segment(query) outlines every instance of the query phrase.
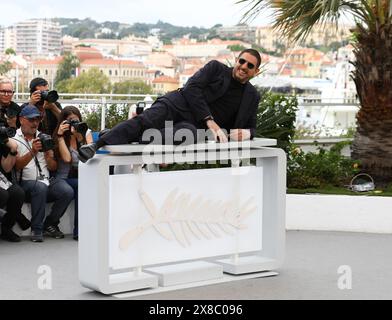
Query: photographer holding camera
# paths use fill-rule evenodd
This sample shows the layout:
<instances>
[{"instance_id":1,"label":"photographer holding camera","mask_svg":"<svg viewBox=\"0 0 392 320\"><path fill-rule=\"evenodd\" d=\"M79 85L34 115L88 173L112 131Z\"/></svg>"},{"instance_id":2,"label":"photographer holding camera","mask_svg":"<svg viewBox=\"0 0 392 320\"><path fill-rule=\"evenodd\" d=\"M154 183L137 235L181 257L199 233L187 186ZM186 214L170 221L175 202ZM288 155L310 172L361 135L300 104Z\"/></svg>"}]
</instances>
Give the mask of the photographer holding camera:
<instances>
[{"instance_id":1,"label":"photographer holding camera","mask_svg":"<svg viewBox=\"0 0 392 320\"><path fill-rule=\"evenodd\" d=\"M38 127L39 131L52 136L54 131L58 124L58 120L62 109L61 104L57 101L59 97L56 91L49 91L49 86L48 82L44 79L39 77L32 79L29 86L30 88L30 99L29 103L25 103L22 108L28 104L36 106L39 110L41 112L42 118L39 128Z\"/></svg>"},{"instance_id":2,"label":"photographer holding camera","mask_svg":"<svg viewBox=\"0 0 392 320\"><path fill-rule=\"evenodd\" d=\"M92 143L93 139L90 131L89 131L86 123L82 122L82 117L79 109L74 106L66 106L61 112L58 126L57 127L53 136L56 146L55 150L58 160L56 178L62 179L68 183L73 188L74 192L75 207L74 222L73 238L78 241L78 162L78 151L81 146L87 143Z\"/></svg>"},{"instance_id":3,"label":"photographer holding camera","mask_svg":"<svg viewBox=\"0 0 392 320\"><path fill-rule=\"evenodd\" d=\"M62 179L50 178L50 171L54 172L57 168L57 162L54 157L54 143L50 136L41 133L37 130L41 119L41 114L35 106L27 105L22 110L19 116L21 124L21 128L17 130L15 138L18 146L18 155L16 158L16 168L18 171L18 177L21 186L25 191L27 200L31 202L31 211L32 215L31 224L31 241L36 242L42 242L44 234L57 239L65 237L58 227L60 219L66 210L74 195L73 189ZM54 202L49 215L45 218L45 208L47 202Z\"/></svg>"},{"instance_id":4,"label":"photographer holding camera","mask_svg":"<svg viewBox=\"0 0 392 320\"><path fill-rule=\"evenodd\" d=\"M1 239L12 242L20 242L21 239L12 229L16 222L17 222L24 231L30 227L30 221L22 214L21 209L23 205L25 197L25 194L22 188L18 185L11 182L13 180L11 172L15 164L17 152L17 143L6 135L0 134L0 155L1 159L0 182L0 208L5 208L5 214L2 218L1 225Z\"/></svg>"},{"instance_id":5,"label":"photographer holding camera","mask_svg":"<svg viewBox=\"0 0 392 320\"><path fill-rule=\"evenodd\" d=\"M5 127L11 127L16 129L20 125L18 121L17 117L21 110L21 108L19 105L12 101L14 91L12 82L9 79L3 78L0 81L0 122L4 124Z\"/></svg>"}]
</instances>

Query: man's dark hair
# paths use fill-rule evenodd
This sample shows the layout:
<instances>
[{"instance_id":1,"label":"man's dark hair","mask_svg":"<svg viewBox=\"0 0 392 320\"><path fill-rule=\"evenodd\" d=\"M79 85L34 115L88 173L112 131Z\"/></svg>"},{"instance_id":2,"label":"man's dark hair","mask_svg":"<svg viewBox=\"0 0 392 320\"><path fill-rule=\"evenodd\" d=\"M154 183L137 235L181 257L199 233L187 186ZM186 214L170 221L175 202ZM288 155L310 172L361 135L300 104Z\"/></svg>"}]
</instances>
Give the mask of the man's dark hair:
<instances>
[{"instance_id":1,"label":"man's dark hair","mask_svg":"<svg viewBox=\"0 0 392 320\"><path fill-rule=\"evenodd\" d=\"M247 53L253 56L257 59L257 69L261 64L261 57L258 51L254 49L248 48L250 49L246 49L242 51L241 51L238 57L239 57L245 53Z\"/></svg>"},{"instance_id":2,"label":"man's dark hair","mask_svg":"<svg viewBox=\"0 0 392 320\"><path fill-rule=\"evenodd\" d=\"M43 78L38 77L33 79L32 79L29 86L30 88L30 92L31 94L35 91L37 86L44 86L48 85L48 81Z\"/></svg>"}]
</instances>

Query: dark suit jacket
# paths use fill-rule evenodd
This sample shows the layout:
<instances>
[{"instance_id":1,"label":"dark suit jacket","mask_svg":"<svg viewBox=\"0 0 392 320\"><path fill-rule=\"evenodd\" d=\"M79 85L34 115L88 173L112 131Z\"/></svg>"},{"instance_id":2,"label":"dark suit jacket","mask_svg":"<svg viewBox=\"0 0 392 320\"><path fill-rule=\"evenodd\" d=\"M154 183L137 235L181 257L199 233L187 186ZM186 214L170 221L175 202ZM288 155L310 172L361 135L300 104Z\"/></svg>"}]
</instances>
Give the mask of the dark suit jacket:
<instances>
[{"instance_id":1,"label":"dark suit jacket","mask_svg":"<svg viewBox=\"0 0 392 320\"><path fill-rule=\"evenodd\" d=\"M227 90L230 84L233 69L215 60L208 63L191 77L183 88L167 94L159 99L175 110L185 120L195 124L198 128L203 127L203 119L211 115L210 106L212 102L220 98ZM234 128L250 129L252 138L254 136L256 125L256 116L260 97L256 89L248 82L245 87L240 107L235 121Z\"/></svg>"}]
</instances>

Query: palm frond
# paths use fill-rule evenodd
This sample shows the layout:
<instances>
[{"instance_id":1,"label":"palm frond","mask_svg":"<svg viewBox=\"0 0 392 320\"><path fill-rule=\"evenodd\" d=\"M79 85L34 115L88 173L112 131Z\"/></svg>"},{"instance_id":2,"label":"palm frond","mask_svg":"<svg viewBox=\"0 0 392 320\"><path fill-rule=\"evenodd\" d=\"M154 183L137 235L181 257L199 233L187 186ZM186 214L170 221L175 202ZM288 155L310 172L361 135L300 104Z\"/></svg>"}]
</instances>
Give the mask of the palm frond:
<instances>
[{"instance_id":1,"label":"palm frond","mask_svg":"<svg viewBox=\"0 0 392 320\"><path fill-rule=\"evenodd\" d=\"M147 230L153 227L161 236L167 240L175 240L183 247L187 247L191 245L192 236L198 240L218 238L226 234L230 236L235 235L235 231L246 228L244 222L249 216L257 211L256 199L251 197L242 203L238 197L227 201L206 199L199 195L194 199L188 194L184 193L178 194L178 189L173 189L166 197L162 206L159 210L146 192L140 190L139 195L146 209L152 217L149 220L129 230L120 237L119 248L124 251Z\"/></svg>"},{"instance_id":2,"label":"palm frond","mask_svg":"<svg viewBox=\"0 0 392 320\"><path fill-rule=\"evenodd\" d=\"M282 32L286 37L296 41L304 40L315 24L320 24L322 25L328 22L336 23L336 27L340 17L344 14L352 15L356 20L365 21L370 18L374 19L374 15L372 9L369 5L364 5L365 0L344 1L340 0L249 0L238 0L237 4L246 4L247 11L243 15L243 20L248 21L253 19L268 8L272 9L274 18L274 28Z\"/></svg>"}]
</instances>

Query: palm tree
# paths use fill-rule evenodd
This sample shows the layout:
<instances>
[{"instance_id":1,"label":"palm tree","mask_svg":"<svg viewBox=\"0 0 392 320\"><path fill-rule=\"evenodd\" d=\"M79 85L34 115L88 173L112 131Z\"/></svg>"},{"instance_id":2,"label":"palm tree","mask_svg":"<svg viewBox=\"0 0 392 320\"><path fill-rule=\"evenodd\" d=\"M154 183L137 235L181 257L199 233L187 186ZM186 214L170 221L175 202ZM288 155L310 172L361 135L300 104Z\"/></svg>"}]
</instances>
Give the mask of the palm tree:
<instances>
[{"instance_id":1,"label":"palm tree","mask_svg":"<svg viewBox=\"0 0 392 320\"><path fill-rule=\"evenodd\" d=\"M244 19L251 19L267 9L272 10L274 17L274 27L295 41L304 40L316 23L335 22L338 28L338 19L343 15L354 17L355 25L352 31L355 40L353 44L354 48L355 62L352 62L355 68L351 76L355 83L360 104L360 108L357 114L357 129L352 147L352 158L360 160L363 171L371 174L379 185L392 181L392 48L392 7L391 0L300 0L238 0L237 3L246 3L247 9L244 15Z\"/></svg>"}]
</instances>

